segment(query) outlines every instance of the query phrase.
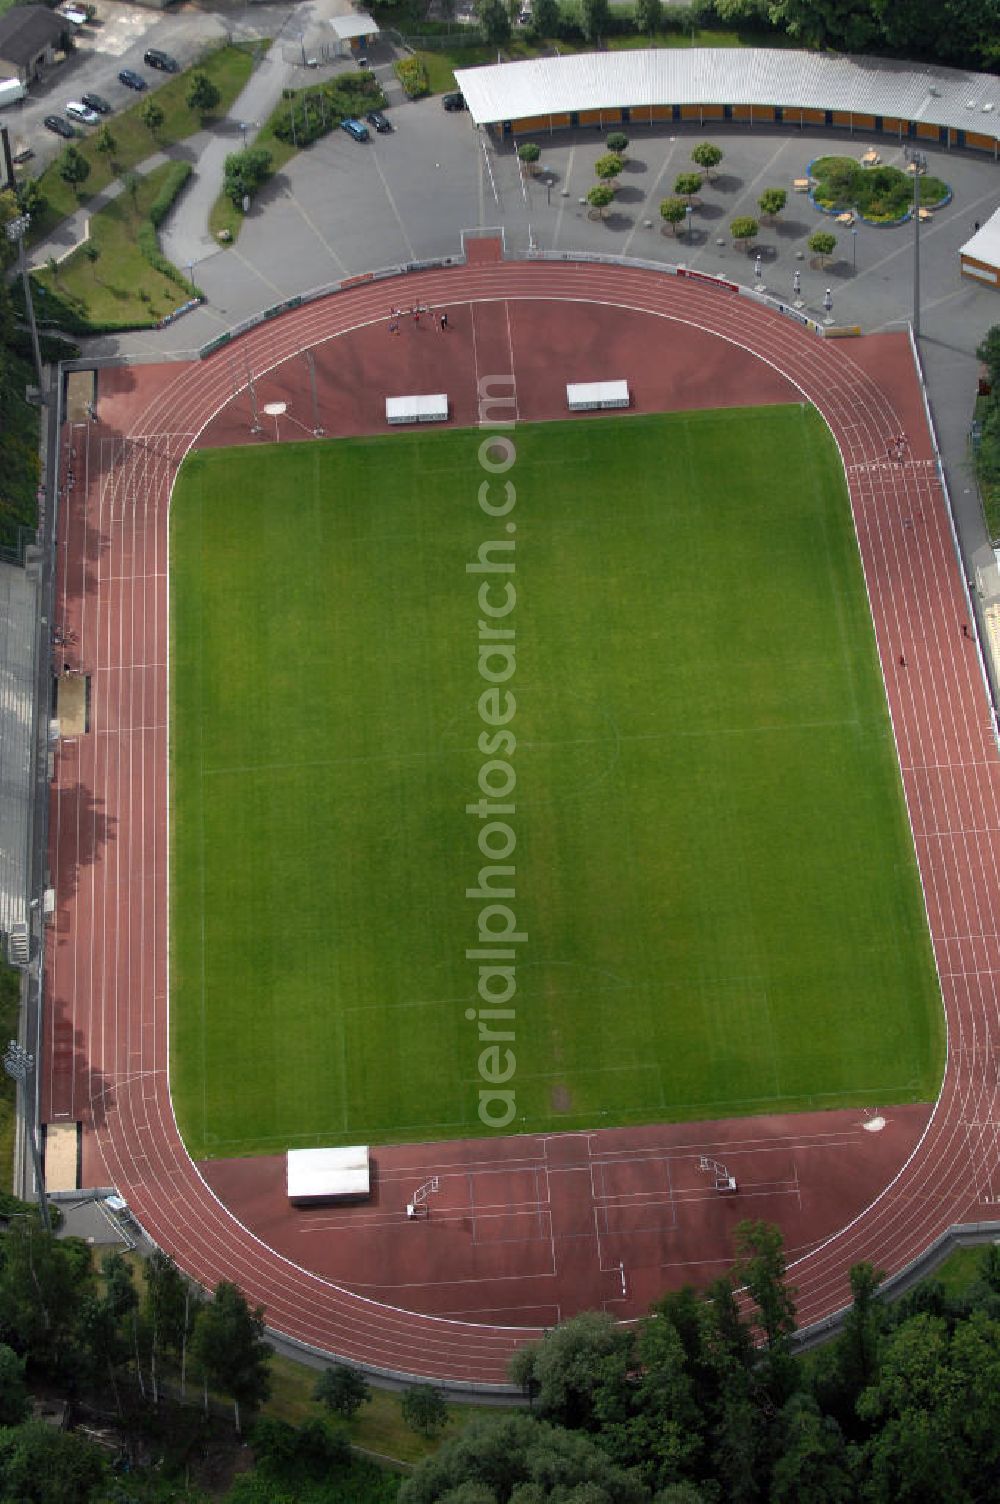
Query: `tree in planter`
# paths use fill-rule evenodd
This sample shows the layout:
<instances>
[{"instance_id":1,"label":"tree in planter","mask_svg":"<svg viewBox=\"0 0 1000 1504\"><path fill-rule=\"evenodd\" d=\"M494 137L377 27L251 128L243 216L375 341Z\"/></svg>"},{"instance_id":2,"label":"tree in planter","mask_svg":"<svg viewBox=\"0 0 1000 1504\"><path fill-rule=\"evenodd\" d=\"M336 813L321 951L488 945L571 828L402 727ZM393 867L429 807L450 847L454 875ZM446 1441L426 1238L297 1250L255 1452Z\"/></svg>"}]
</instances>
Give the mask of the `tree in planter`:
<instances>
[{"instance_id":1,"label":"tree in planter","mask_svg":"<svg viewBox=\"0 0 1000 1504\"><path fill-rule=\"evenodd\" d=\"M224 166L224 191L236 207L242 210L245 197L251 199L271 173L271 154L264 148L254 147L227 155Z\"/></svg>"},{"instance_id":2,"label":"tree in planter","mask_svg":"<svg viewBox=\"0 0 1000 1504\"><path fill-rule=\"evenodd\" d=\"M188 107L197 113L202 121L216 109L221 99L220 91L210 78L203 72L195 72L192 77L186 100Z\"/></svg>"},{"instance_id":3,"label":"tree in planter","mask_svg":"<svg viewBox=\"0 0 1000 1504\"><path fill-rule=\"evenodd\" d=\"M263 1306L252 1310L238 1287L228 1281L221 1281L215 1288L213 1299L203 1307L193 1337L193 1345L199 1366L207 1384L230 1395L233 1400L236 1432L241 1435L241 1404L257 1405L268 1397L271 1384L269 1368L272 1353L262 1339L265 1327Z\"/></svg>"},{"instance_id":4,"label":"tree in planter","mask_svg":"<svg viewBox=\"0 0 1000 1504\"><path fill-rule=\"evenodd\" d=\"M636 9L636 23L639 31L646 35L653 35L659 32L662 26L663 14L662 0L637 0Z\"/></svg>"},{"instance_id":5,"label":"tree in planter","mask_svg":"<svg viewBox=\"0 0 1000 1504\"><path fill-rule=\"evenodd\" d=\"M691 152L691 158L706 174L711 179L713 171L722 162L724 153L719 147L711 143L705 142L697 145Z\"/></svg>"},{"instance_id":6,"label":"tree in planter","mask_svg":"<svg viewBox=\"0 0 1000 1504\"><path fill-rule=\"evenodd\" d=\"M762 218L774 219L785 209L787 201L787 191L779 188L768 188L759 196L758 205Z\"/></svg>"},{"instance_id":7,"label":"tree in planter","mask_svg":"<svg viewBox=\"0 0 1000 1504\"><path fill-rule=\"evenodd\" d=\"M682 173L676 179L674 185L674 194L682 196L691 202L701 189L702 183L702 175L695 173Z\"/></svg>"},{"instance_id":8,"label":"tree in planter","mask_svg":"<svg viewBox=\"0 0 1000 1504\"><path fill-rule=\"evenodd\" d=\"M525 166L529 172L533 171L541 156L541 149L537 143L527 142L519 146L517 153L519 159Z\"/></svg>"},{"instance_id":9,"label":"tree in planter","mask_svg":"<svg viewBox=\"0 0 1000 1504\"><path fill-rule=\"evenodd\" d=\"M103 124L97 134L95 140L95 149L111 163L117 151L117 140L108 124Z\"/></svg>"},{"instance_id":10,"label":"tree in planter","mask_svg":"<svg viewBox=\"0 0 1000 1504\"><path fill-rule=\"evenodd\" d=\"M675 196L671 196L660 202L659 211L664 223L670 225L675 237L677 233L677 225L685 220L687 206L682 198Z\"/></svg>"},{"instance_id":11,"label":"tree in planter","mask_svg":"<svg viewBox=\"0 0 1000 1504\"><path fill-rule=\"evenodd\" d=\"M140 117L151 134L155 136L164 123L165 118L164 111L154 98L150 98L141 106Z\"/></svg>"},{"instance_id":12,"label":"tree in planter","mask_svg":"<svg viewBox=\"0 0 1000 1504\"><path fill-rule=\"evenodd\" d=\"M819 258L821 268L825 266L828 259L834 252L837 242L836 235L826 231L818 231L808 238L808 249Z\"/></svg>"},{"instance_id":13,"label":"tree in planter","mask_svg":"<svg viewBox=\"0 0 1000 1504\"><path fill-rule=\"evenodd\" d=\"M314 1389L314 1397L331 1411L350 1419L361 1407L372 1400L372 1391L364 1376L357 1370L341 1363L322 1370Z\"/></svg>"},{"instance_id":14,"label":"tree in planter","mask_svg":"<svg viewBox=\"0 0 1000 1504\"><path fill-rule=\"evenodd\" d=\"M509 41L512 31L510 14L502 0L479 0L477 11L479 22L488 43L495 47Z\"/></svg>"},{"instance_id":15,"label":"tree in planter","mask_svg":"<svg viewBox=\"0 0 1000 1504\"><path fill-rule=\"evenodd\" d=\"M614 198L614 190L609 184L599 183L588 191L587 200L591 207L599 212L601 219Z\"/></svg>"},{"instance_id":16,"label":"tree in planter","mask_svg":"<svg viewBox=\"0 0 1000 1504\"><path fill-rule=\"evenodd\" d=\"M411 1429L426 1437L431 1438L441 1433L448 1424L447 1406L441 1391L426 1385L412 1385L404 1391L401 1401L401 1410L404 1421Z\"/></svg>"},{"instance_id":17,"label":"tree in planter","mask_svg":"<svg viewBox=\"0 0 1000 1504\"><path fill-rule=\"evenodd\" d=\"M620 175L624 166L624 158L613 152L609 152L599 157L595 164L595 174L601 182L608 183Z\"/></svg>"},{"instance_id":18,"label":"tree in planter","mask_svg":"<svg viewBox=\"0 0 1000 1504\"><path fill-rule=\"evenodd\" d=\"M629 137L623 132L616 131L609 134L606 140L606 146L609 153L613 153L623 158L629 146Z\"/></svg>"},{"instance_id":19,"label":"tree in planter","mask_svg":"<svg viewBox=\"0 0 1000 1504\"><path fill-rule=\"evenodd\" d=\"M730 230L734 243L741 246L744 250L748 252L753 241L755 241L759 233L759 223L750 216L736 218L730 223Z\"/></svg>"},{"instance_id":20,"label":"tree in planter","mask_svg":"<svg viewBox=\"0 0 1000 1504\"><path fill-rule=\"evenodd\" d=\"M83 155L75 145L69 145L62 152L57 163L57 168L60 178L79 195L79 190L90 175L91 168L90 163Z\"/></svg>"},{"instance_id":21,"label":"tree in planter","mask_svg":"<svg viewBox=\"0 0 1000 1504\"><path fill-rule=\"evenodd\" d=\"M609 0L582 0L580 11L580 18L585 38L588 42L593 42L603 36L606 31L610 17Z\"/></svg>"}]
</instances>

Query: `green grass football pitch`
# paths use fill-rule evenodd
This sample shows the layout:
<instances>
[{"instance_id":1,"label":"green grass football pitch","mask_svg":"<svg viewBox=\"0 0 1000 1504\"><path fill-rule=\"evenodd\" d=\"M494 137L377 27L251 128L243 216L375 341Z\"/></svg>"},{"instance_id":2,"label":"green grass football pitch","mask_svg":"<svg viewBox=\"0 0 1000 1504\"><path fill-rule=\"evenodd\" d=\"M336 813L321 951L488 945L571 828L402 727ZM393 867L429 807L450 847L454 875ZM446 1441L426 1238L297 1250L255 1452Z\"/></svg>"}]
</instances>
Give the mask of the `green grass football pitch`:
<instances>
[{"instance_id":1,"label":"green grass football pitch","mask_svg":"<svg viewBox=\"0 0 1000 1504\"><path fill-rule=\"evenodd\" d=\"M481 1133L474 960L481 819L465 810L481 796L477 577L465 569L484 541L515 537L516 630L514 793L514 912L527 940L517 948L512 1132L932 1099L944 1061L940 1001L846 491L834 443L811 408L789 407L518 426L510 519L490 520L478 507L480 433L448 431L193 454L180 472L171 515L171 1080L180 1127L195 1158L326 1144L443 1138Z\"/></svg>"}]
</instances>

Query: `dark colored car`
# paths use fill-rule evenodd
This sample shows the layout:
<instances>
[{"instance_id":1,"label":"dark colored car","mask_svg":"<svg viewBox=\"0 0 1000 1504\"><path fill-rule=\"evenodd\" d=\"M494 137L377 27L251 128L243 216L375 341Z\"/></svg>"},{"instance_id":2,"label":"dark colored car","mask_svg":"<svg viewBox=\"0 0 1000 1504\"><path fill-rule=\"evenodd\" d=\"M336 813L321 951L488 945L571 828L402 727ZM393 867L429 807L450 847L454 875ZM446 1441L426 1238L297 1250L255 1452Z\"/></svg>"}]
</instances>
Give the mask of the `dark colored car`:
<instances>
[{"instance_id":1,"label":"dark colored car","mask_svg":"<svg viewBox=\"0 0 1000 1504\"><path fill-rule=\"evenodd\" d=\"M112 107L108 101L101 96L93 93L85 93L81 97L84 104L90 109L101 115L106 115L112 113Z\"/></svg>"},{"instance_id":2,"label":"dark colored car","mask_svg":"<svg viewBox=\"0 0 1000 1504\"><path fill-rule=\"evenodd\" d=\"M374 110L367 113L366 118L369 124L373 126L378 133L389 133L393 131L393 127L390 121L381 111Z\"/></svg>"},{"instance_id":3,"label":"dark colored car","mask_svg":"<svg viewBox=\"0 0 1000 1504\"><path fill-rule=\"evenodd\" d=\"M149 66L168 73L176 73L180 71L178 62L172 56L156 48L148 48L144 54L144 62Z\"/></svg>"},{"instance_id":4,"label":"dark colored car","mask_svg":"<svg viewBox=\"0 0 1000 1504\"><path fill-rule=\"evenodd\" d=\"M119 73L118 77L120 82L131 89L138 91L142 91L146 89L147 85L145 80L142 76L127 68L123 68Z\"/></svg>"},{"instance_id":5,"label":"dark colored car","mask_svg":"<svg viewBox=\"0 0 1000 1504\"><path fill-rule=\"evenodd\" d=\"M73 139L77 134L72 125L61 117L53 115L49 115L44 118L43 125L50 131L66 139Z\"/></svg>"},{"instance_id":6,"label":"dark colored car","mask_svg":"<svg viewBox=\"0 0 1000 1504\"><path fill-rule=\"evenodd\" d=\"M442 102L443 108L447 111L460 111L466 109L466 103L463 94L459 92L446 93L442 98Z\"/></svg>"},{"instance_id":7,"label":"dark colored car","mask_svg":"<svg viewBox=\"0 0 1000 1504\"><path fill-rule=\"evenodd\" d=\"M352 117L348 117L341 121L341 128L351 136L354 140L361 142L369 140L369 132L366 126L356 119Z\"/></svg>"}]
</instances>

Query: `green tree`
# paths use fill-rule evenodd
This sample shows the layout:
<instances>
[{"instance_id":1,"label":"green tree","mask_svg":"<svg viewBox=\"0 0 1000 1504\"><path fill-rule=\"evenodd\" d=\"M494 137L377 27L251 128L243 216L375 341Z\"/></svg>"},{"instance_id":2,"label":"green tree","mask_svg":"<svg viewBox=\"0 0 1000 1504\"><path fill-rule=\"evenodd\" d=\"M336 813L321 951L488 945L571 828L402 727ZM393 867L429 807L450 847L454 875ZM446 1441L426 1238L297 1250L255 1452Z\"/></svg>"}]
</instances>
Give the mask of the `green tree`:
<instances>
[{"instance_id":1,"label":"green tree","mask_svg":"<svg viewBox=\"0 0 1000 1504\"><path fill-rule=\"evenodd\" d=\"M675 178L674 189L674 194L687 198L690 203L699 192L702 185L702 178L700 174L694 173L682 173Z\"/></svg>"},{"instance_id":2,"label":"green tree","mask_svg":"<svg viewBox=\"0 0 1000 1504\"><path fill-rule=\"evenodd\" d=\"M264 1342L264 1307L251 1309L237 1286L228 1281L221 1281L216 1287L211 1301L202 1308L193 1336L193 1344L201 1371L211 1386L233 1397L236 1432L241 1435L241 1406L260 1404L270 1394L270 1372L271 1350Z\"/></svg>"},{"instance_id":3,"label":"green tree","mask_svg":"<svg viewBox=\"0 0 1000 1504\"><path fill-rule=\"evenodd\" d=\"M16 1219L3 1236L0 1269L0 1339L10 1342L17 1350L30 1353L33 1371L55 1376L71 1358L75 1328L82 1302L93 1288L90 1248L80 1239L58 1239L43 1230L34 1216Z\"/></svg>"},{"instance_id":4,"label":"green tree","mask_svg":"<svg viewBox=\"0 0 1000 1504\"><path fill-rule=\"evenodd\" d=\"M40 1420L31 1420L20 1426L0 1430L0 1498L22 1504L89 1504L106 1472L100 1450L75 1432L62 1432Z\"/></svg>"},{"instance_id":5,"label":"green tree","mask_svg":"<svg viewBox=\"0 0 1000 1504\"><path fill-rule=\"evenodd\" d=\"M649 36L656 35L661 29L663 22L663 0L637 0L636 9L636 24L640 33Z\"/></svg>"},{"instance_id":6,"label":"green tree","mask_svg":"<svg viewBox=\"0 0 1000 1504\"><path fill-rule=\"evenodd\" d=\"M198 71L192 75L186 98L186 104L193 111L197 113L202 121L216 109L221 99L221 93L215 84L204 72Z\"/></svg>"},{"instance_id":7,"label":"green tree","mask_svg":"<svg viewBox=\"0 0 1000 1504\"><path fill-rule=\"evenodd\" d=\"M799 1504L806 1499L811 1504L851 1504L856 1495L843 1437L835 1421L822 1415L815 1401L809 1396L797 1394L787 1401L777 1419L776 1455L767 1496L770 1504Z\"/></svg>"},{"instance_id":8,"label":"green tree","mask_svg":"<svg viewBox=\"0 0 1000 1504\"><path fill-rule=\"evenodd\" d=\"M79 190L90 175L91 168L90 161L71 143L63 151L57 160L57 170L61 179L79 195Z\"/></svg>"},{"instance_id":9,"label":"green tree","mask_svg":"<svg viewBox=\"0 0 1000 1504\"><path fill-rule=\"evenodd\" d=\"M785 209L787 202L787 191L780 188L770 188L763 191L758 200L758 206L762 217L775 218Z\"/></svg>"},{"instance_id":10,"label":"green tree","mask_svg":"<svg viewBox=\"0 0 1000 1504\"><path fill-rule=\"evenodd\" d=\"M595 42L605 35L610 18L610 11L609 0L581 0L580 11L580 19L585 38L589 42Z\"/></svg>"},{"instance_id":11,"label":"green tree","mask_svg":"<svg viewBox=\"0 0 1000 1504\"><path fill-rule=\"evenodd\" d=\"M722 161L724 153L718 146L712 143L704 142L695 146L691 153L691 159L703 170L710 180L714 171Z\"/></svg>"},{"instance_id":12,"label":"green tree","mask_svg":"<svg viewBox=\"0 0 1000 1504\"><path fill-rule=\"evenodd\" d=\"M404 1390L401 1400L401 1411L404 1422L413 1430L426 1437L438 1436L449 1423L447 1404L441 1391L428 1385L416 1384Z\"/></svg>"},{"instance_id":13,"label":"green tree","mask_svg":"<svg viewBox=\"0 0 1000 1504\"><path fill-rule=\"evenodd\" d=\"M164 111L155 98L148 98L140 108L140 118L151 134L155 136L164 123L165 118Z\"/></svg>"},{"instance_id":14,"label":"green tree","mask_svg":"<svg viewBox=\"0 0 1000 1504\"><path fill-rule=\"evenodd\" d=\"M478 0L477 13L481 27L489 44L495 48L509 41L512 30L510 14L502 0Z\"/></svg>"},{"instance_id":15,"label":"green tree","mask_svg":"<svg viewBox=\"0 0 1000 1504\"><path fill-rule=\"evenodd\" d=\"M105 123L101 127L95 138L95 149L110 161L115 157L118 145L117 140L109 125Z\"/></svg>"},{"instance_id":16,"label":"green tree","mask_svg":"<svg viewBox=\"0 0 1000 1504\"><path fill-rule=\"evenodd\" d=\"M518 147L518 156L521 162L530 170L539 162L541 154L541 149L537 143L525 142Z\"/></svg>"},{"instance_id":17,"label":"green tree","mask_svg":"<svg viewBox=\"0 0 1000 1504\"><path fill-rule=\"evenodd\" d=\"M670 225L675 236L677 232L676 226L685 220L687 206L683 198L672 196L662 200L659 207L660 214L665 223Z\"/></svg>"},{"instance_id":18,"label":"green tree","mask_svg":"<svg viewBox=\"0 0 1000 1504\"><path fill-rule=\"evenodd\" d=\"M96 280L96 264L101 255L101 249L94 241L89 240L84 244L83 251L84 255L90 265L92 273Z\"/></svg>"},{"instance_id":19,"label":"green tree","mask_svg":"<svg viewBox=\"0 0 1000 1504\"><path fill-rule=\"evenodd\" d=\"M226 156L224 167L224 191L237 208L242 209L244 198L252 198L270 175L272 159L270 152L263 148L253 147Z\"/></svg>"},{"instance_id":20,"label":"green tree","mask_svg":"<svg viewBox=\"0 0 1000 1504\"><path fill-rule=\"evenodd\" d=\"M539 37L552 37L558 34L561 19L558 0L535 0L532 16L532 32Z\"/></svg>"},{"instance_id":21,"label":"green tree","mask_svg":"<svg viewBox=\"0 0 1000 1504\"><path fill-rule=\"evenodd\" d=\"M493 1504L515 1498L523 1504L617 1504L648 1504L649 1495L639 1479L614 1464L591 1437L562 1430L517 1411L486 1416L471 1422L460 1435L445 1442L433 1456L424 1460L402 1485L398 1497L400 1504Z\"/></svg>"},{"instance_id":22,"label":"green tree","mask_svg":"<svg viewBox=\"0 0 1000 1504\"><path fill-rule=\"evenodd\" d=\"M160 1359L167 1351L172 1352L180 1362L181 1378L181 1399L185 1398L186 1378L186 1350L192 1331L199 1301L193 1301L191 1288L170 1256L155 1248L142 1267L145 1289L143 1312L150 1356L150 1374L154 1404L159 1400Z\"/></svg>"},{"instance_id":23,"label":"green tree","mask_svg":"<svg viewBox=\"0 0 1000 1504\"><path fill-rule=\"evenodd\" d=\"M36 217L44 211L47 201L38 179L25 178L17 182L15 192L18 209L21 213L25 213L32 217Z\"/></svg>"},{"instance_id":24,"label":"green tree","mask_svg":"<svg viewBox=\"0 0 1000 1504\"><path fill-rule=\"evenodd\" d=\"M810 251L819 258L821 267L826 265L827 260L834 252L837 242L836 236L830 232L820 231L810 236L807 243Z\"/></svg>"},{"instance_id":25,"label":"green tree","mask_svg":"<svg viewBox=\"0 0 1000 1504\"><path fill-rule=\"evenodd\" d=\"M610 132L606 140L606 146L608 151L623 158L629 146L629 138L624 132L618 131Z\"/></svg>"},{"instance_id":26,"label":"green tree","mask_svg":"<svg viewBox=\"0 0 1000 1504\"><path fill-rule=\"evenodd\" d=\"M614 189L608 184L599 183L590 189L587 195L587 200L591 207L597 210L603 219L605 211L614 200Z\"/></svg>"},{"instance_id":27,"label":"green tree","mask_svg":"<svg viewBox=\"0 0 1000 1504\"><path fill-rule=\"evenodd\" d=\"M24 1376L25 1360L5 1344L0 1344L0 1427L17 1426L25 1420L28 1410L28 1394Z\"/></svg>"},{"instance_id":28,"label":"green tree","mask_svg":"<svg viewBox=\"0 0 1000 1504\"><path fill-rule=\"evenodd\" d=\"M597 159L595 166L595 175L603 182L609 182L620 175L624 167L624 159L616 153L608 152Z\"/></svg>"},{"instance_id":29,"label":"green tree","mask_svg":"<svg viewBox=\"0 0 1000 1504\"><path fill-rule=\"evenodd\" d=\"M730 233L735 244L740 245L748 252L752 243L759 234L759 224L754 218L746 216L734 218L730 223Z\"/></svg>"},{"instance_id":30,"label":"green tree","mask_svg":"<svg viewBox=\"0 0 1000 1504\"><path fill-rule=\"evenodd\" d=\"M369 1384L359 1371L347 1365L339 1364L323 1369L317 1380L314 1390L314 1397L328 1409L349 1419L365 1404L371 1402L372 1394Z\"/></svg>"},{"instance_id":31,"label":"green tree","mask_svg":"<svg viewBox=\"0 0 1000 1504\"><path fill-rule=\"evenodd\" d=\"M1000 324L991 327L976 350L976 355L987 367L995 394L1000 392Z\"/></svg>"},{"instance_id":32,"label":"green tree","mask_svg":"<svg viewBox=\"0 0 1000 1504\"><path fill-rule=\"evenodd\" d=\"M594 1420L595 1397L609 1369L619 1371L623 1357L631 1351L632 1338L628 1330L619 1326L606 1312L584 1312L546 1333L541 1342L527 1345L516 1354L511 1367L513 1381L526 1389L530 1380L537 1388L539 1414L555 1423L572 1428L589 1428Z\"/></svg>"}]
</instances>

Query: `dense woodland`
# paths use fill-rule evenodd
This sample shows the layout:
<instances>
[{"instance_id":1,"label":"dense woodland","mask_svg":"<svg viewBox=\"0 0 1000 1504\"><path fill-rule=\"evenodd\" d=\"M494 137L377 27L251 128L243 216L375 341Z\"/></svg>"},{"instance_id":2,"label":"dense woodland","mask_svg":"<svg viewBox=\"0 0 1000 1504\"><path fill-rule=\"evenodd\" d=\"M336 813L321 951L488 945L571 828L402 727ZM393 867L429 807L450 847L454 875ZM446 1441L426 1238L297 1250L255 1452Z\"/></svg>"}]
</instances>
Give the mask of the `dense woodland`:
<instances>
[{"instance_id":1,"label":"dense woodland","mask_svg":"<svg viewBox=\"0 0 1000 1504\"><path fill-rule=\"evenodd\" d=\"M263 1311L250 1309L236 1287L223 1281L209 1299L192 1288L163 1254L142 1262L109 1253L98 1265L86 1244L45 1234L34 1211L7 1200L0 1237L0 1499L52 1504L225 1499L231 1504L334 1504L547 1504L931 1504L1000 1500L1000 1249L987 1247L973 1282L957 1297L931 1279L892 1307L879 1298L880 1275L866 1264L851 1271L854 1304L841 1334L826 1346L796 1357L794 1291L787 1282L780 1233L765 1223L740 1224L735 1269L700 1294L689 1288L669 1294L636 1326L620 1327L604 1313L585 1313L516 1355L510 1375L528 1403L518 1410L487 1410L460 1431L435 1389L414 1389L403 1396L402 1415L415 1432L445 1437L438 1451L403 1479L351 1454L345 1422L372 1398L363 1376L343 1366L324 1371L316 1381L314 1414L298 1427L257 1413L270 1388L270 1352L263 1340ZM77 1429L60 1430L30 1415L38 1396L69 1400ZM227 1458L214 1487L205 1465L215 1452Z\"/></svg>"},{"instance_id":2,"label":"dense woodland","mask_svg":"<svg viewBox=\"0 0 1000 1504\"><path fill-rule=\"evenodd\" d=\"M27 336L19 331L6 274L16 258L16 248L7 238L4 228L18 211L12 193L4 192L0 194L0 554L16 547L20 528L33 528L37 514L36 496L40 469L38 411L24 402L25 387L35 381Z\"/></svg>"}]
</instances>

